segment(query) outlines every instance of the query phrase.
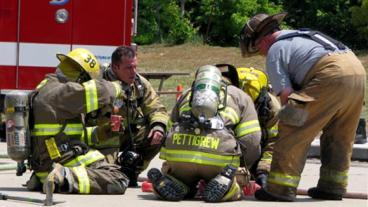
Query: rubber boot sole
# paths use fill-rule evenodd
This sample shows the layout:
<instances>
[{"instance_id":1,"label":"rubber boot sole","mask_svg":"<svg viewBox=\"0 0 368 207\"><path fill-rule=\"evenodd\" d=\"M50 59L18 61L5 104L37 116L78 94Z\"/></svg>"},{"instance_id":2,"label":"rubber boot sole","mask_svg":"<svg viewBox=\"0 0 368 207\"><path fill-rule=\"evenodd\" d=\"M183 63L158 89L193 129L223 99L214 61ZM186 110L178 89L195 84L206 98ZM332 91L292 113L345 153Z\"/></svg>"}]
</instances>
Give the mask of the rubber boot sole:
<instances>
[{"instance_id":1,"label":"rubber boot sole","mask_svg":"<svg viewBox=\"0 0 368 207\"><path fill-rule=\"evenodd\" d=\"M225 183L227 184L221 183L216 179L212 179L207 185L204 191L203 195L203 199L207 202L220 202L231 187L231 182Z\"/></svg>"},{"instance_id":2,"label":"rubber boot sole","mask_svg":"<svg viewBox=\"0 0 368 207\"><path fill-rule=\"evenodd\" d=\"M186 191L184 187L172 180L168 177L163 175L158 169L154 168L151 168L147 174L147 175L150 181L152 182L154 190L157 192L162 199L170 201L177 201L181 200L185 197L186 193Z\"/></svg>"}]
</instances>

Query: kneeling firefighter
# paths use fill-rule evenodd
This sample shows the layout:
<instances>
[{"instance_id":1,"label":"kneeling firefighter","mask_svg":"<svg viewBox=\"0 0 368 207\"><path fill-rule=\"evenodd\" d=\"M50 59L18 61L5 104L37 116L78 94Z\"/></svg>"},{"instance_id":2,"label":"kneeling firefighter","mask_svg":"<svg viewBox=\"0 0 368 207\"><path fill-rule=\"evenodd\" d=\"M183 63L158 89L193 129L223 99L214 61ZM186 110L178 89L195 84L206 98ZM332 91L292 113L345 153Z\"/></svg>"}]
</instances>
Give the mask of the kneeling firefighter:
<instances>
[{"instance_id":1,"label":"kneeling firefighter","mask_svg":"<svg viewBox=\"0 0 368 207\"><path fill-rule=\"evenodd\" d=\"M50 182L52 191L66 193L93 194L123 194L127 187L129 180L121 171L118 165L108 163L101 152L93 148L94 145L105 140L99 140L97 135L100 128L97 126L87 127L85 123L85 116L105 107L112 108L113 101L120 96L122 90L119 84L97 79L100 73L100 68L96 58L90 51L78 47L66 55L62 54L57 55L60 62L54 74L48 74L44 80L38 85L35 91L31 93L31 111L30 115L31 129L31 150L29 159L30 167L34 172L27 184L29 190L41 190L44 182L44 191L50 190Z\"/></svg>"},{"instance_id":2,"label":"kneeling firefighter","mask_svg":"<svg viewBox=\"0 0 368 207\"><path fill-rule=\"evenodd\" d=\"M228 80L229 83L241 89L251 97L254 102L257 111L258 117L262 132L261 146L262 152L261 158L251 166L251 172L257 183L263 187L265 186L267 177L269 173L273 154L273 147L278 138L278 119L277 114L281 107L281 106L277 98L272 94L268 84L268 77L264 72L258 69L251 68L235 68L234 66L227 64L216 65L221 68L223 77Z\"/></svg>"},{"instance_id":3,"label":"kneeling firefighter","mask_svg":"<svg viewBox=\"0 0 368 207\"><path fill-rule=\"evenodd\" d=\"M161 150L160 158L165 160L166 169L161 172L153 167L148 173L148 178L152 181L155 194L163 200L177 201L187 198L193 198L197 192L196 186L202 179L206 184L202 196L206 202L216 202L237 200L241 198L241 190L236 180L235 175L239 166L241 154L249 167L260 157L260 143L261 133L255 108L251 98L239 89L233 86L222 84L221 73L217 67L210 65L205 65L198 69L191 89L184 92L177 102L171 114L173 125Z\"/></svg>"}]
</instances>

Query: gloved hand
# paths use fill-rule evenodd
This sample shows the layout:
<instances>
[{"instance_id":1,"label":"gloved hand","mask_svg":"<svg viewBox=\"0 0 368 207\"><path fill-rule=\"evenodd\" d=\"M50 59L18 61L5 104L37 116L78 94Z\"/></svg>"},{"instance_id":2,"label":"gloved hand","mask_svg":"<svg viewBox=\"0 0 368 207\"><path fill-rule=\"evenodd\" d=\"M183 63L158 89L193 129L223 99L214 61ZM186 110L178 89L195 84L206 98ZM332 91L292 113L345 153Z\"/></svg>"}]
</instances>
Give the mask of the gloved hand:
<instances>
[{"instance_id":1,"label":"gloved hand","mask_svg":"<svg viewBox=\"0 0 368 207\"><path fill-rule=\"evenodd\" d=\"M161 125L157 125L153 127L150 131L148 135L148 139L152 140L151 141L150 144L153 145L157 145L162 143L164 135L164 131L163 127L159 126Z\"/></svg>"},{"instance_id":2,"label":"gloved hand","mask_svg":"<svg viewBox=\"0 0 368 207\"><path fill-rule=\"evenodd\" d=\"M262 171L258 173L257 174L256 179L256 183L262 187L263 188L265 187L267 182L268 172Z\"/></svg>"}]
</instances>

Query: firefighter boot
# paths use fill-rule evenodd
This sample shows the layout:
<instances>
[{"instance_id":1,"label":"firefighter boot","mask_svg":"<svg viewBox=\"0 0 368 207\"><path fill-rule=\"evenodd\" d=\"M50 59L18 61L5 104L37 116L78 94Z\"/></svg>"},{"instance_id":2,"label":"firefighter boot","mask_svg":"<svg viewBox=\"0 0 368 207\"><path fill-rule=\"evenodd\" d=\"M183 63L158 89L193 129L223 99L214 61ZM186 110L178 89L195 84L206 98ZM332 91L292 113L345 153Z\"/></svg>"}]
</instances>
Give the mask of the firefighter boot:
<instances>
[{"instance_id":1,"label":"firefighter boot","mask_svg":"<svg viewBox=\"0 0 368 207\"><path fill-rule=\"evenodd\" d=\"M26 183L26 186L29 191L38 191L42 190L42 184L39 178L37 177L35 172L33 172L30 178Z\"/></svg>"},{"instance_id":2,"label":"firefighter boot","mask_svg":"<svg viewBox=\"0 0 368 207\"><path fill-rule=\"evenodd\" d=\"M268 201L293 201L293 199L288 198L284 197L280 198L282 197L277 197L273 195L272 195L269 193L263 188L260 188L262 189L256 191L255 193L255 197L257 200Z\"/></svg>"},{"instance_id":3,"label":"firefighter boot","mask_svg":"<svg viewBox=\"0 0 368 207\"><path fill-rule=\"evenodd\" d=\"M323 191L321 190L317 187L313 187L313 188L308 189L308 195L313 198L315 199L332 200L342 200L342 196L341 194L337 194Z\"/></svg>"},{"instance_id":4,"label":"firefighter boot","mask_svg":"<svg viewBox=\"0 0 368 207\"><path fill-rule=\"evenodd\" d=\"M356 131L355 142L353 143L358 144L363 144L367 142L366 126L366 122L364 118L361 118L359 121L358 126Z\"/></svg>"},{"instance_id":5,"label":"firefighter boot","mask_svg":"<svg viewBox=\"0 0 368 207\"><path fill-rule=\"evenodd\" d=\"M70 169L65 167L60 164L56 163L55 165L54 163L54 168L48 175L43 185L43 192L45 193L49 191L54 192L72 193L70 192L72 191L73 179L70 170Z\"/></svg>"},{"instance_id":6,"label":"firefighter boot","mask_svg":"<svg viewBox=\"0 0 368 207\"><path fill-rule=\"evenodd\" d=\"M184 199L184 198L188 193L189 189L188 188L185 184L171 176L167 175L163 175L158 169L154 168L153 168L149 170L147 175L150 181L152 182L153 186L154 193L160 198L164 200L173 201L178 201Z\"/></svg>"},{"instance_id":7,"label":"firefighter boot","mask_svg":"<svg viewBox=\"0 0 368 207\"><path fill-rule=\"evenodd\" d=\"M232 182L236 179L234 179L237 169L236 167L229 165L227 165L220 174L208 182L203 194L203 199L207 202L218 202L227 200L231 200L227 198L227 197L231 198L232 197L238 192L239 196L234 196L240 198L240 192L240 188L237 182ZM230 193L235 194L233 195L228 195L228 193ZM238 187L238 190L234 189Z\"/></svg>"}]
</instances>

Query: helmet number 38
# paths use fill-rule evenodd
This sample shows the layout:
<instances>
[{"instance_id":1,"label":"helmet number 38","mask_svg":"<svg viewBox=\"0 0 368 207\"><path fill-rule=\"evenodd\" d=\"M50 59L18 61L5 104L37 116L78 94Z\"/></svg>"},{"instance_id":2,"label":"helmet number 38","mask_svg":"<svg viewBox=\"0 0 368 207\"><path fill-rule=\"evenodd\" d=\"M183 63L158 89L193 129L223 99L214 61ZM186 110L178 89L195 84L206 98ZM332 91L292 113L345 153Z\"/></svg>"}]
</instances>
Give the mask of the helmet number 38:
<instances>
[{"instance_id":1,"label":"helmet number 38","mask_svg":"<svg viewBox=\"0 0 368 207\"><path fill-rule=\"evenodd\" d=\"M91 68L94 68L96 64L96 60L90 55L89 54L85 60L84 58L84 62L88 63Z\"/></svg>"}]
</instances>

